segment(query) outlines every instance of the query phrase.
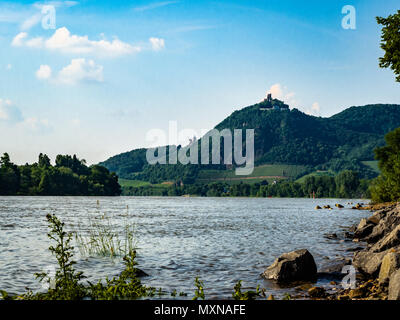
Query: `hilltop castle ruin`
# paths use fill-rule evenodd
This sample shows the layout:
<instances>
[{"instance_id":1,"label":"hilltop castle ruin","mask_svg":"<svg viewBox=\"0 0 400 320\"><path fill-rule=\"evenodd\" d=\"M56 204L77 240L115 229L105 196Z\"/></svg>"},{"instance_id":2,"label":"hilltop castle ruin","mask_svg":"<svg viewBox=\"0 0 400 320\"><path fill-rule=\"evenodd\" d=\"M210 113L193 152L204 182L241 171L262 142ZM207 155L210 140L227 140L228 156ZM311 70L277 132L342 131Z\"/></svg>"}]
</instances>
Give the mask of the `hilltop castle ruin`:
<instances>
[{"instance_id":1,"label":"hilltop castle ruin","mask_svg":"<svg viewBox=\"0 0 400 320\"><path fill-rule=\"evenodd\" d=\"M259 105L260 106L260 110L289 110L289 106L282 101L277 99L273 99L271 93L267 93L267 98L262 101Z\"/></svg>"}]
</instances>

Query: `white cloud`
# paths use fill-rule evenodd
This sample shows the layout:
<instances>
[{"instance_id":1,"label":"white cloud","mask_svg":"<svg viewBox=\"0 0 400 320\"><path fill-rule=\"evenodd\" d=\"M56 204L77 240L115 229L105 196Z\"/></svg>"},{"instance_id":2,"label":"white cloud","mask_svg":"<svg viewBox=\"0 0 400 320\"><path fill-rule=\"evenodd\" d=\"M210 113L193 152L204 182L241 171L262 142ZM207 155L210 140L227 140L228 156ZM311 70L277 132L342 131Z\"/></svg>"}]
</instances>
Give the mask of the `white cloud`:
<instances>
[{"instance_id":1,"label":"white cloud","mask_svg":"<svg viewBox=\"0 0 400 320\"><path fill-rule=\"evenodd\" d=\"M311 107L311 109L306 110L306 114L311 115L318 116L320 113L320 106L318 102L314 102Z\"/></svg>"},{"instance_id":2,"label":"white cloud","mask_svg":"<svg viewBox=\"0 0 400 320\"><path fill-rule=\"evenodd\" d=\"M24 39L27 38L28 34L25 32L21 32L14 37L12 42L11 45L16 47L25 45L24 44Z\"/></svg>"},{"instance_id":3,"label":"white cloud","mask_svg":"<svg viewBox=\"0 0 400 320\"><path fill-rule=\"evenodd\" d=\"M63 27L56 30L52 37L45 41L45 48L52 50L58 50L65 53L73 53L77 54L88 53L93 53L106 56L117 56L129 54L140 51L140 47L135 47L129 44L116 39L111 42L103 39L98 41L89 40L87 36L82 36L72 35L67 28Z\"/></svg>"},{"instance_id":4,"label":"white cloud","mask_svg":"<svg viewBox=\"0 0 400 320\"><path fill-rule=\"evenodd\" d=\"M35 38L33 38L27 41L26 41L25 45L29 47L36 48L41 48L43 45L43 39L39 37Z\"/></svg>"},{"instance_id":5,"label":"white cloud","mask_svg":"<svg viewBox=\"0 0 400 320\"><path fill-rule=\"evenodd\" d=\"M50 131L52 129L49 123L48 119L41 119L34 117L30 117L32 118L27 118L19 125L31 131L43 133Z\"/></svg>"},{"instance_id":6,"label":"white cloud","mask_svg":"<svg viewBox=\"0 0 400 320\"><path fill-rule=\"evenodd\" d=\"M47 79L51 78L52 72L52 70L50 66L46 65L41 65L39 69L39 70L36 71L36 77L41 80L47 80Z\"/></svg>"},{"instance_id":7,"label":"white cloud","mask_svg":"<svg viewBox=\"0 0 400 320\"><path fill-rule=\"evenodd\" d=\"M6 70L11 70L12 68L12 64L7 64L6 66Z\"/></svg>"},{"instance_id":8,"label":"white cloud","mask_svg":"<svg viewBox=\"0 0 400 320\"><path fill-rule=\"evenodd\" d=\"M17 123L23 121L23 117L21 112L10 100L6 99L7 100L0 99L0 122L15 123Z\"/></svg>"},{"instance_id":9,"label":"white cloud","mask_svg":"<svg viewBox=\"0 0 400 320\"><path fill-rule=\"evenodd\" d=\"M158 51L164 48L165 46L165 41L164 39L151 37L149 40L149 41L151 44L152 48L154 51Z\"/></svg>"},{"instance_id":10,"label":"white cloud","mask_svg":"<svg viewBox=\"0 0 400 320\"><path fill-rule=\"evenodd\" d=\"M91 54L103 57L116 57L136 53L143 50L143 46L135 46L115 38L114 40L110 41L104 38L103 34L101 40L90 40L87 35L83 36L73 35L65 26L56 30L50 38L44 39L39 37L28 39L28 35L26 32L22 32L15 36L12 42L12 46L22 46L38 48L59 52L66 54ZM149 41L153 50L160 50L165 47L165 40L158 38L150 38Z\"/></svg>"},{"instance_id":11,"label":"white cloud","mask_svg":"<svg viewBox=\"0 0 400 320\"><path fill-rule=\"evenodd\" d=\"M268 94L270 93L273 97L278 99L282 98L282 88L280 84L276 84L272 85L267 93Z\"/></svg>"},{"instance_id":12,"label":"white cloud","mask_svg":"<svg viewBox=\"0 0 400 320\"><path fill-rule=\"evenodd\" d=\"M278 83L274 84L274 86L273 84L267 92L267 94L270 93L272 94L272 98L275 98L283 101L291 107L297 107L298 105L298 101L296 100L296 96L295 92L289 91L287 87L282 85Z\"/></svg>"},{"instance_id":13,"label":"white cloud","mask_svg":"<svg viewBox=\"0 0 400 320\"><path fill-rule=\"evenodd\" d=\"M312 110L316 112L320 112L320 106L318 102L314 102L312 106Z\"/></svg>"},{"instance_id":14,"label":"white cloud","mask_svg":"<svg viewBox=\"0 0 400 320\"><path fill-rule=\"evenodd\" d=\"M26 129L30 132L34 131L35 132L42 133L47 132L52 129L52 128L47 119L42 119L35 117L25 118L22 113L20 109L13 104L10 100L6 100L0 99L0 125L3 123L14 126L17 128Z\"/></svg>"},{"instance_id":15,"label":"white cloud","mask_svg":"<svg viewBox=\"0 0 400 320\"><path fill-rule=\"evenodd\" d=\"M72 59L71 64L63 68L59 73L57 79L61 83L74 85L80 82L103 82L103 66L97 64L92 60L87 60L83 58L77 59Z\"/></svg>"},{"instance_id":16,"label":"white cloud","mask_svg":"<svg viewBox=\"0 0 400 320\"><path fill-rule=\"evenodd\" d=\"M25 31L30 29L41 21L42 17L43 16L39 13L37 13L24 20L23 23L21 25L20 29Z\"/></svg>"},{"instance_id":17,"label":"white cloud","mask_svg":"<svg viewBox=\"0 0 400 320\"><path fill-rule=\"evenodd\" d=\"M72 59L70 64L61 69L56 76L52 77L52 70L50 66L46 65L41 65L39 69L36 72L36 77L41 80L48 80L54 83L58 84L75 85L82 82L103 82L103 66L97 64L92 60L87 60L84 58L79 58L77 59Z\"/></svg>"}]
</instances>

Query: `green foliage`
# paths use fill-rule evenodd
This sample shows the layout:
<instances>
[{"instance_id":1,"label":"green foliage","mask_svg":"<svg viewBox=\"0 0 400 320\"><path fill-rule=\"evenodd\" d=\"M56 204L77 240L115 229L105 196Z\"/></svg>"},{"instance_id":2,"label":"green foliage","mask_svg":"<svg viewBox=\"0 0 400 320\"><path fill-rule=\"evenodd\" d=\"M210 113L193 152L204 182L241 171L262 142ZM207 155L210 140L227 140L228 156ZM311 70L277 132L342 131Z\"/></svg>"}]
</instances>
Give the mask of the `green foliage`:
<instances>
[{"instance_id":1,"label":"green foliage","mask_svg":"<svg viewBox=\"0 0 400 320\"><path fill-rule=\"evenodd\" d=\"M42 282L48 282L50 287L47 293L39 293L31 297L33 298L51 300L79 300L84 298L86 294L86 289L81 283L81 281L84 277L82 272L76 272L73 267L76 262L72 260L73 254L73 248L71 244L72 234L64 231L64 224L54 215L47 215L46 217L50 226L50 231L47 236L56 243L56 246L50 246L49 249L52 254L55 255L58 263L58 268L56 271L53 288L52 281L53 281L47 273L39 273L35 276Z\"/></svg>"},{"instance_id":2,"label":"green foliage","mask_svg":"<svg viewBox=\"0 0 400 320\"><path fill-rule=\"evenodd\" d=\"M73 157L69 156L58 155L56 159L56 165L52 167L49 157L44 154L40 154L38 162L31 165L27 164L20 166L11 163L9 155L6 152L0 160L0 195L43 195L60 196L64 195L75 196L91 195L106 196L116 196L121 194L121 189L118 183L118 178L115 173L111 173L104 167L97 165L87 167L84 160L80 160L74 155Z\"/></svg>"},{"instance_id":3,"label":"green foliage","mask_svg":"<svg viewBox=\"0 0 400 320\"><path fill-rule=\"evenodd\" d=\"M396 81L400 82L400 21L400 10L398 10L396 14L390 15L386 18L381 17L377 17L378 24L382 25L381 47L385 52L384 56L379 59L379 66L382 68L391 68L396 76Z\"/></svg>"},{"instance_id":4,"label":"green foliage","mask_svg":"<svg viewBox=\"0 0 400 320\"><path fill-rule=\"evenodd\" d=\"M241 285L242 281L240 279L234 287L234 292L232 295L233 299L236 300L255 300L256 298L261 296L261 293L259 285L257 286L256 291L249 291L243 292L241 291L242 283Z\"/></svg>"},{"instance_id":5,"label":"green foliage","mask_svg":"<svg viewBox=\"0 0 400 320\"><path fill-rule=\"evenodd\" d=\"M85 277L82 272L78 272L73 268L76 263L73 259L72 261L74 248L71 244L72 234L64 230L65 225L54 215L48 214L46 218L49 224L50 229L48 236L51 240L55 242L55 246L50 246L49 249L56 257L58 264L54 279L51 279L50 275L46 273L41 273L35 274L40 281L48 284L49 288L47 292L34 293L30 291L28 293L18 296L10 296L6 291L0 290L1 300L80 300L84 299L101 300L132 300L147 297L154 297L158 291L159 296L165 295L161 288L157 291L156 288L143 286L138 276L143 272L137 268L136 255L136 250L130 250L123 259L125 267L118 277L107 278L103 281L99 281L95 284L88 282L86 286L81 283ZM261 296L265 296L264 292L257 286L256 291L241 292L241 280L234 286L234 292L231 296L236 300L253 300ZM196 288L193 300L205 299L204 287L204 283L196 276L195 283ZM177 291L173 290L170 294L173 298L177 296ZM188 296L183 292L179 292L179 297Z\"/></svg>"},{"instance_id":6,"label":"green foliage","mask_svg":"<svg viewBox=\"0 0 400 320\"><path fill-rule=\"evenodd\" d=\"M116 231L111 222L110 216L103 214L100 216L88 217L89 230L82 230L76 233L75 238L82 255L96 255L112 257L123 256L127 255L137 247L137 242L134 236L135 226L126 219L123 226L123 231Z\"/></svg>"},{"instance_id":7,"label":"green foliage","mask_svg":"<svg viewBox=\"0 0 400 320\"><path fill-rule=\"evenodd\" d=\"M0 290L0 293L2 297L0 300L13 300L12 296L11 298L10 296L6 291L2 290Z\"/></svg>"},{"instance_id":8,"label":"green foliage","mask_svg":"<svg viewBox=\"0 0 400 320\"><path fill-rule=\"evenodd\" d=\"M205 184L200 183L185 185L174 184L170 186L166 186L162 187L149 185L136 188L134 187L128 187L123 189L123 195L144 196L173 196L192 195L206 197L280 197L310 197L314 192L317 198L368 198L369 194L368 190L369 184L369 180L359 179L357 172L349 171L343 171L336 176L322 175L318 176L314 175L308 175L299 182L288 181L284 180L273 183L269 183L266 181L251 184L242 182L233 184L224 182L216 182Z\"/></svg>"},{"instance_id":9,"label":"green foliage","mask_svg":"<svg viewBox=\"0 0 400 320\"><path fill-rule=\"evenodd\" d=\"M381 174L377 179L375 179L371 188L372 200L375 202L381 202L400 201L400 128L397 129L389 133L385 136L386 146L379 148L375 150L376 157Z\"/></svg>"},{"instance_id":10,"label":"green foliage","mask_svg":"<svg viewBox=\"0 0 400 320\"><path fill-rule=\"evenodd\" d=\"M197 278L196 276L195 283L196 288L195 290L195 294L192 300L197 300L201 299L204 300L205 298L204 289L204 285L203 281L199 280L198 276Z\"/></svg>"},{"instance_id":11,"label":"green foliage","mask_svg":"<svg viewBox=\"0 0 400 320\"><path fill-rule=\"evenodd\" d=\"M0 195L14 195L17 193L19 186L21 177L18 168L15 164L11 163L9 155L6 152L0 159Z\"/></svg>"},{"instance_id":12,"label":"green foliage","mask_svg":"<svg viewBox=\"0 0 400 320\"><path fill-rule=\"evenodd\" d=\"M236 111L215 127L219 130L228 129L255 129L255 160L256 168L266 164L283 165L295 165L303 167L307 172L300 172L303 174L317 170L331 171L335 174L345 170L357 171L360 178L369 179L376 177L378 173L362 162L373 160L373 149L384 145L384 135L400 126L400 105L380 104L349 108L329 118L314 117L306 114L296 109L280 111L263 111L258 104ZM185 184L195 184L199 182L211 182L212 176L204 177L204 171L212 169L216 172L214 177L227 176L233 171L227 169L226 165L148 165L146 161L146 149L138 149L130 152L114 156L101 164L109 169L116 172L123 178L133 180L141 180L156 184L167 181L179 181ZM199 139L199 160L201 152L201 139ZM225 141L221 140L221 150ZM223 159L223 152L221 152L221 164Z\"/></svg>"},{"instance_id":13,"label":"green foliage","mask_svg":"<svg viewBox=\"0 0 400 320\"><path fill-rule=\"evenodd\" d=\"M74 247L71 244L72 234L64 231L64 224L54 215L47 215L50 231L47 236L55 242L56 246L50 246L49 249L56 257L58 265L54 279L51 279L50 275L46 273L41 273L35 274L40 281L47 283L49 288L47 292L34 293L30 291L23 295L15 297L11 296L5 291L0 291L3 300L72 300L93 299L108 300L131 299L137 299L143 297L151 297L155 295L155 288L143 286L138 276L141 272L136 266L136 251L131 249L123 259L125 267L118 277L108 278L95 284L89 283L85 286L81 283L85 277L82 272L77 272L74 268L76 262L72 260Z\"/></svg>"},{"instance_id":14,"label":"green foliage","mask_svg":"<svg viewBox=\"0 0 400 320\"><path fill-rule=\"evenodd\" d=\"M292 300L292 297L289 293L285 293L283 299L281 300Z\"/></svg>"},{"instance_id":15,"label":"green foliage","mask_svg":"<svg viewBox=\"0 0 400 320\"><path fill-rule=\"evenodd\" d=\"M90 298L98 300L106 300L137 299L143 297L155 296L156 290L153 288L143 286L138 276L139 271L136 267L137 264L135 260L136 256L136 251L132 249L124 259L125 268L122 272L119 277L114 277L111 279L106 278L105 283L99 281L96 285L90 284L89 290Z\"/></svg>"},{"instance_id":16,"label":"green foliage","mask_svg":"<svg viewBox=\"0 0 400 320\"><path fill-rule=\"evenodd\" d=\"M162 165L158 164L154 165L145 165L142 172L130 175L130 178L137 180L148 181L153 184L156 184L165 181L173 181L178 180L185 184L189 184L194 183L198 175L199 170L199 166L195 165L183 165L179 163L175 165L168 164Z\"/></svg>"}]
</instances>

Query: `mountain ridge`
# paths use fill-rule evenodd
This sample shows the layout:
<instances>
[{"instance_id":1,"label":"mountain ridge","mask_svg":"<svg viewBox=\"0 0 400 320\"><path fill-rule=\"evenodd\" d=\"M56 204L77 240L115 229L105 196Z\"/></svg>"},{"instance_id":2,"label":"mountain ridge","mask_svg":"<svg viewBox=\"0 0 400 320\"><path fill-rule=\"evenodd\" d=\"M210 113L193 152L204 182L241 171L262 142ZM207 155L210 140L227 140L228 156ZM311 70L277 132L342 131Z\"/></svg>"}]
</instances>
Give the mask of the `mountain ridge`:
<instances>
[{"instance_id":1,"label":"mountain ridge","mask_svg":"<svg viewBox=\"0 0 400 320\"><path fill-rule=\"evenodd\" d=\"M215 126L217 130L228 129L255 129L255 165L272 164L281 164L309 166L315 170L330 170L334 172L339 172L347 169L360 172L362 177L372 177L377 174L362 162L374 160L373 150L377 147L384 145L384 135L400 126L400 105L394 104L371 104L363 106L352 106L330 117L318 117L306 114L296 109L265 109L266 100L261 102L235 111ZM188 175L195 179L199 170L211 168L207 166L190 165L188 166L176 165L172 170L171 165L163 165L149 166L146 161L146 148L141 148L116 155L100 163L111 171L115 171L121 178L149 180L150 176L154 177L159 176L158 182L173 180L181 175ZM224 170L225 166L211 166L212 169ZM282 101L277 105L284 105Z\"/></svg>"}]
</instances>

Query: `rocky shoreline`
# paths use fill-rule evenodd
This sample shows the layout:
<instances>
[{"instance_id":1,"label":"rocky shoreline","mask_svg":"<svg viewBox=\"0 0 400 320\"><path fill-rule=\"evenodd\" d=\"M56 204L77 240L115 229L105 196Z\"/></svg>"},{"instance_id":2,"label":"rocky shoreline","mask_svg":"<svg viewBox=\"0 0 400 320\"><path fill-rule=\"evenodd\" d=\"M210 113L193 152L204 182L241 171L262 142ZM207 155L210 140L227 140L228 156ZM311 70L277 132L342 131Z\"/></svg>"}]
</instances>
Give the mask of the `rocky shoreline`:
<instances>
[{"instance_id":1,"label":"rocky shoreline","mask_svg":"<svg viewBox=\"0 0 400 320\"><path fill-rule=\"evenodd\" d=\"M265 270L262 276L267 279L288 283L293 282L315 280L320 278L331 279L330 288L313 286L309 283L298 287L305 293L298 295L304 299L348 300L400 300L400 203L387 203L383 204L353 207L353 209L375 211L370 217L361 219L360 223L349 228L345 235L348 240L356 243L360 243L360 247L355 248L352 259L344 258L329 270L318 272L312 255L305 249L283 254L269 267ZM346 275L341 272L346 269L350 275L353 270L353 279L348 275L348 288L343 288L342 281ZM337 234L327 235L328 239L335 239Z\"/></svg>"}]
</instances>

